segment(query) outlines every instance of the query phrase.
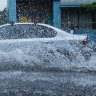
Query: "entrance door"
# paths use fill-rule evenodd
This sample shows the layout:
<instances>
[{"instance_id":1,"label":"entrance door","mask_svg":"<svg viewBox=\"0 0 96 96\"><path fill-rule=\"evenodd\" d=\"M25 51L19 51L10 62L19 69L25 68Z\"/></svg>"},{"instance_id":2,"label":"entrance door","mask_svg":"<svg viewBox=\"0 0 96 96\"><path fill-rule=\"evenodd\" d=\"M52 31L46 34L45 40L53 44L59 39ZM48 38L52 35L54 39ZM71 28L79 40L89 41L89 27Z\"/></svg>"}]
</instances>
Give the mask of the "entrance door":
<instances>
[{"instance_id":1,"label":"entrance door","mask_svg":"<svg viewBox=\"0 0 96 96\"><path fill-rule=\"evenodd\" d=\"M52 15L53 11L52 13L53 7L53 0L17 0L17 13L18 21L21 22L36 22L45 23L52 24L53 14Z\"/></svg>"}]
</instances>

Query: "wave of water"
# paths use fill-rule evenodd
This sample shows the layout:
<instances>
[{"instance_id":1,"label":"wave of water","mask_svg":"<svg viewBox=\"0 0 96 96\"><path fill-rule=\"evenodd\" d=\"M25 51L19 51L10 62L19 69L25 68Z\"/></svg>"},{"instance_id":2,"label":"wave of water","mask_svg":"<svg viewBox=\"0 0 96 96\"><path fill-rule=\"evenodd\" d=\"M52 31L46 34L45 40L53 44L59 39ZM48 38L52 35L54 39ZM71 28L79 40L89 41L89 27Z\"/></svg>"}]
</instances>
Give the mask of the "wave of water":
<instances>
[{"instance_id":1,"label":"wave of water","mask_svg":"<svg viewBox=\"0 0 96 96\"><path fill-rule=\"evenodd\" d=\"M25 41L25 45L19 44L21 43L16 44L14 43L10 45L9 43L1 44L0 45L0 70L3 71L13 70L30 71L81 71L85 72L90 71L96 71L96 52L93 52L93 50L87 47L82 47L82 49L79 45L78 47L78 43L74 44L68 43L70 42L66 43L63 47L57 47L53 46L56 44L44 43L37 42L28 45ZM6 44L6 48L5 46Z\"/></svg>"}]
</instances>

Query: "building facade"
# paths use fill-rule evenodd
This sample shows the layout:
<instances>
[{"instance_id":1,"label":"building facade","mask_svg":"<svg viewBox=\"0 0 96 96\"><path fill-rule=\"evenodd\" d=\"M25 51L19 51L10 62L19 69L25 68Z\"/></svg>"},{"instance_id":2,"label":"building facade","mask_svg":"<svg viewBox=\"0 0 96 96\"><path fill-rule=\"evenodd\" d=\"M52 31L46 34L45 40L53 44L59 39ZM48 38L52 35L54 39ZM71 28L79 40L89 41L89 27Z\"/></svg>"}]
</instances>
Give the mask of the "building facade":
<instances>
[{"instance_id":1,"label":"building facade","mask_svg":"<svg viewBox=\"0 0 96 96\"><path fill-rule=\"evenodd\" d=\"M37 21L39 22L48 23L56 27L61 28L65 30L69 30L68 29L70 25L70 24L74 26L76 27L74 28L81 29L96 29L96 12L94 12L94 17L92 17L92 12L87 11L83 8L81 8L81 5L84 4L91 4L96 3L96 0L8 0L8 15L9 23L10 21L19 22L32 22L37 19L38 19Z\"/></svg>"}]
</instances>

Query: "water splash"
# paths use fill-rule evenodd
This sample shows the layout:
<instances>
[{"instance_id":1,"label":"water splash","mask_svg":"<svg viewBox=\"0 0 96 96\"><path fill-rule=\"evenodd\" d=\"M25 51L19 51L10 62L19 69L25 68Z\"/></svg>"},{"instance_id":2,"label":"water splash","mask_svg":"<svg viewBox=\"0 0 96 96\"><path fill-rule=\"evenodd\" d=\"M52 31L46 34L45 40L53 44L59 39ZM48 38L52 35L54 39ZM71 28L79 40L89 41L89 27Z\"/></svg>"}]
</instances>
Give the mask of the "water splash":
<instances>
[{"instance_id":1,"label":"water splash","mask_svg":"<svg viewBox=\"0 0 96 96\"><path fill-rule=\"evenodd\" d=\"M83 72L92 71L96 71L96 52L93 52L93 50L87 47L84 47L84 48L80 46L79 42L74 42L64 41L57 43L59 42L55 42L55 43L50 41L49 43L39 42L29 42L23 41L25 42L16 42L12 43L8 42L1 42L0 45L0 70L2 71L9 70L13 70L30 71L48 71L46 70L53 71L85 71ZM63 42L64 44L61 43Z\"/></svg>"}]
</instances>

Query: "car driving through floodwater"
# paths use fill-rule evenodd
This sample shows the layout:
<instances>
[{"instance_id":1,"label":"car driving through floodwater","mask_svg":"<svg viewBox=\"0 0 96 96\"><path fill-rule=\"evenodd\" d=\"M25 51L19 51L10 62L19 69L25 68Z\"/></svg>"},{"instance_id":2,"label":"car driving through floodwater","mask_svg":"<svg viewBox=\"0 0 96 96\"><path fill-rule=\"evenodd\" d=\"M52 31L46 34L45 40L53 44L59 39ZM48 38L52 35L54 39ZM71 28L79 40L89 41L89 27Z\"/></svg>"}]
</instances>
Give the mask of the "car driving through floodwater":
<instances>
[{"instance_id":1,"label":"car driving through floodwater","mask_svg":"<svg viewBox=\"0 0 96 96\"><path fill-rule=\"evenodd\" d=\"M82 40L86 39L86 35L78 35L70 34L57 28L44 24L23 23L16 23L14 24L10 24L2 25L0 28L0 83L1 88L0 90L0 94L3 96L64 96L62 95L69 96L71 93L71 96L76 96L78 95L87 96L86 94L92 94L88 96L90 96L94 95L96 92L95 93L96 78L95 74L90 74L91 70L92 72L96 71L96 63L95 65L96 59L96 53L92 54L91 57L93 58L89 58L89 61L86 61L87 57L90 56L86 52L90 52L91 49L86 47L82 45ZM85 56L84 51L86 54Z\"/></svg>"},{"instance_id":2,"label":"car driving through floodwater","mask_svg":"<svg viewBox=\"0 0 96 96\"><path fill-rule=\"evenodd\" d=\"M88 37L85 35L77 35L71 34L59 29L49 25L45 24L37 23L38 24L30 23L15 23L13 24L7 24L0 26L0 51L1 59L0 63L5 63L5 65L9 63L13 63L17 66L22 63L25 66L27 64L37 67L38 65L42 67L46 66L49 67L49 66L53 68L55 63L58 66L56 67L57 69L60 64L64 66L65 68L65 64L63 64L63 62L67 64L67 63L75 61L76 63L76 59L78 62L78 54L81 54L81 58L88 59L90 56L90 50L86 51L83 47L82 41ZM82 61L80 60L79 60L80 62ZM43 64L45 65L42 65Z\"/></svg>"},{"instance_id":3,"label":"car driving through floodwater","mask_svg":"<svg viewBox=\"0 0 96 96\"><path fill-rule=\"evenodd\" d=\"M15 63L17 67L18 66L21 64L24 66L27 64L37 67L39 66L39 68L45 66L49 68L50 67L54 68L55 64L58 66L56 67L58 70L60 63L64 68L66 63L67 66L67 63L71 61L72 62L77 60L78 62L77 55L79 51L83 58L83 54L81 51L82 46L83 48L82 41L88 36L84 35L77 35L71 34L59 29L49 25L45 24L37 23L38 24L30 23L16 23L12 24L7 24L0 26L0 49L1 60L0 62L3 67L5 62L5 65L11 63L12 65L10 66L14 66ZM64 62L65 64L62 63ZM18 69L18 67L16 68ZM2 67L1 68L2 70Z\"/></svg>"}]
</instances>

